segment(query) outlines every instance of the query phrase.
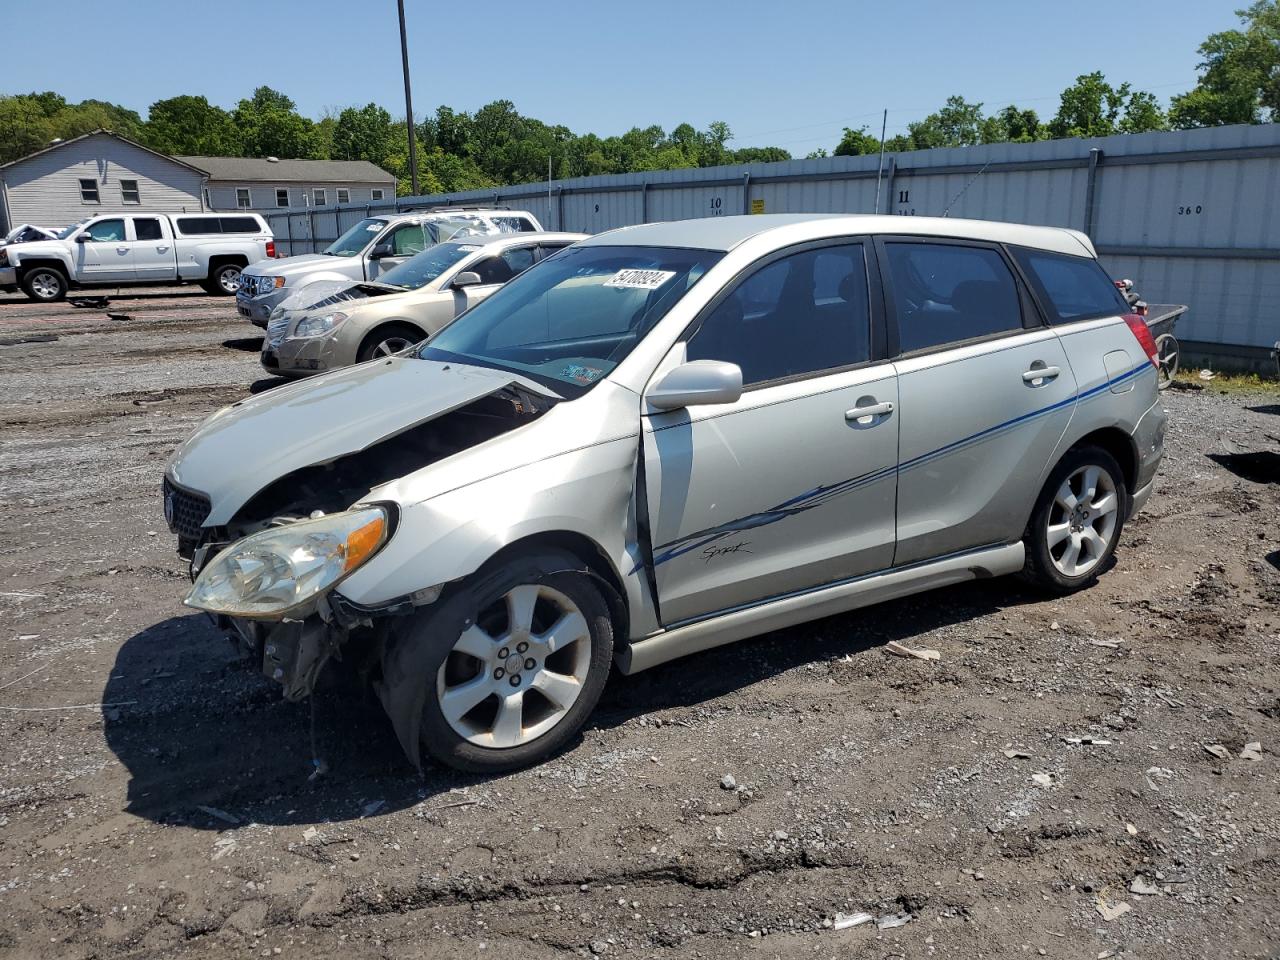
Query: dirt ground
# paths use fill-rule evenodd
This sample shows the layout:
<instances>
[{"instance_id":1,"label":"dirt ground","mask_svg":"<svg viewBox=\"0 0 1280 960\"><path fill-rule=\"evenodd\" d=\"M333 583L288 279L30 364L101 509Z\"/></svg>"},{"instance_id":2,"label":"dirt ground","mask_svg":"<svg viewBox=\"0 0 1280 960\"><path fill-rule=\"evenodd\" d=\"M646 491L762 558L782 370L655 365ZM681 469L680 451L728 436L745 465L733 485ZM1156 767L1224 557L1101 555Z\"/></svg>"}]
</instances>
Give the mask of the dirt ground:
<instances>
[{"instance_id":1,"label":"dirt ground","mask_svg":"<svg viewBox=\"0 0 1280 960\"><path fill-rule=\"evenodd\" d=\"M1004 580L954 588L760 638L627 678L615 676L581 740L552 762L493 780L407 767L376 704L324 696L315 705L315 737L332 770L312 783L308 705L284 703L182 599L186 575L161 517L160 473L171 448L213 409L262 387L255 329L234 318L231 302L180 291L150 291L83 308L0 298L0 957L609 957L1277 957L1280 943L1280 392L1169 391L1169 455L1150 507L1126 528L1116 564L1093 589L1069 599L1045 599ZM887 640L940 651L937 662L888 656ZM844 923L860 911L902 926Z\"/></svg>"}]
</instances>

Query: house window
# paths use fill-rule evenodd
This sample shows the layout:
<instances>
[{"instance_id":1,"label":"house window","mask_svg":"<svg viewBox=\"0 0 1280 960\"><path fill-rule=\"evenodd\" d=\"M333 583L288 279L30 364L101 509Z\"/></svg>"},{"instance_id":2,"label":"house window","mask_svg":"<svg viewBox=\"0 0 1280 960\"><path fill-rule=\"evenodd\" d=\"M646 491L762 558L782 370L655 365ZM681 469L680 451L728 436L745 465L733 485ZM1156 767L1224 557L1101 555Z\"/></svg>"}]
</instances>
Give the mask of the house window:
<instances>
[{"instance_id":1,"label":"house window","mask_svg":"<svg viewBox=\"0 0 1280 960\"><path fill-rule=\"evenodd\" d=\"M373 188L371 191L371 199L375 201L384 200L384 191L380 188Z\"/></svg>"},{"instance_id":2,"label":"house window","mask_svg":"<svg viewBox=\"0 0 1280 960\"><path fill-rule=\"evenodd\" d=\"M241 209L247 209L251 207L251 197L249 188L236 188L236 197L237 207Z\"/></svg>"},{"instance_id":3,"label":"house window","mask_svg":"<svg viewBox=\"0 0 1280 960\"><path fill-rule=\"evenodd\" d=\"M276 207L290 207L288 188L276 188Z\"/></svg>"},{"instance_id":4,"label":"house window","mask_svg":"<svg viewBox=\"0 0 1280 960\"><path fill-rule=\"evenodd\" d=\"M129 204L140 204L140 193L137 179L120 179L121 199L122 203Z\"/></svg>"},{"instance_id":5,"label":"house window","mask_svg":"<svg viewBox=\"0 0 1280 960\"><path fill-rule=\"evenodd\" d=\"M341 188L337 188L336 192L338 204L345 204L350 202L350 194L349 189Z\"/></svg>"},{"instance_id":6,"label":"house window","mask_svg":"<svg viewBox=\"0 0 1280 960\"><path fill-rule=\"evenodd\" d=\"M212 209L209 192L207 187L203 187L202 189L203 209Z\"/></svg>"},{"instance_id":7,"label":"house window","mask_svg":"<svg viewBox=\"0 0 1280 960\"><path fill-rule=\"evenodd\" d=\"M322 188L313 188L313 206L325 206L327 203L327 199L326 190Z\"/></svg>"},{"instance_id":8,"label":"house window","mask_svg":"<svg viewBox=\"0 0 1280 960\"><path fill-rule=\"evenodd\" d=\"M82 202L89 203L100 203L98 184L96 179L92 178L81 178L79 183Z\"/></svg>"}]
</instances>

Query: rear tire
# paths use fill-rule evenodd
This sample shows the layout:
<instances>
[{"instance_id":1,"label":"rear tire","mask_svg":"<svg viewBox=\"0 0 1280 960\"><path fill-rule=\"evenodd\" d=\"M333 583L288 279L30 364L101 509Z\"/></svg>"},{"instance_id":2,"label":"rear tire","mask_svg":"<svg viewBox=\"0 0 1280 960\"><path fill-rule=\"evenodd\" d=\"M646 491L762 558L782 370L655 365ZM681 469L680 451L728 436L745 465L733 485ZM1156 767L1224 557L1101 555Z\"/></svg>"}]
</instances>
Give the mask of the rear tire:
<instances>
[{"instance_id":1,"label":"rear tire","mask_svg":"<svg viewBox=\"0 0 1280 960\"><path fill-rule=\"evenodd\" d=\"M425 339L425 335L419 330L407 324L393 323L376 328L365 337L357 354L357 362L361 363L388 357Z\"/></svg>"},{"instance_id":2,"label":"rear tire","mask_svg":"<svg viewBox=\"0 0 1280 960\"><path fill-rule=\"evenodd\" d=\"M243 268L240 264L232 263L222 263L213 268L208 278L201 282L203 289L212 296L231 296L237 293L240 283L240 275Z\"/></svg>"},{"instance_id":3,"label":"rear tire","mask_svg":"<svg viewBox=\"0 0 1280 960\"><path fill-rule=\"evenodd\" d=\"M506 558L500 566L474 574L430 608L399 621L384 659L382 697L405 750L416 764L422 751L441 763L467 772L491 774L525 767L558 752L577 733L598 702L610 672L613 647L613 628L607 603L582 561L565 551L545 550Z\"/></svg>"},{"instance_id":4,"label":"rear tire","mask_svg":"<svg viewBox=\"0 0 1280 960\"><path fill-rule=\"evenodd\" d=\"M1128 494L1123 472L1113 456L1101 447L1087 445L1070 450L1052 471L1037 501L1023 539L1026 555L1022 578L1041 588L1063 594L1076 591L1094 582L1113 556L1127 516Z\"/></svg>"},{"instance_id":5,"label":"rear tire","mask_svg":"<svg viewBox=\"0 0 1280 960\"><path fill-rule=\"evenodd\" d=\"M46 303L56 302L65 298L68 287L66 276L57 268L40 266L27 271L23 276L22 287L27 296L35 302Z\"/></svg>"}]
</instances>

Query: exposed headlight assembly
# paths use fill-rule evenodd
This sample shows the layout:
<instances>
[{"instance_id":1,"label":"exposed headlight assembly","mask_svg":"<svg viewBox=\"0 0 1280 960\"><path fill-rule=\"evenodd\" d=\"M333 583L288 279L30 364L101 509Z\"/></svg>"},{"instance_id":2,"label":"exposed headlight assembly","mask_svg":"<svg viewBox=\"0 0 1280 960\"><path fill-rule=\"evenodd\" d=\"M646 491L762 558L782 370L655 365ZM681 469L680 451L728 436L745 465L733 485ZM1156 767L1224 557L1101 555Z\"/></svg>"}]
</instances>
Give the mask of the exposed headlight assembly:
<instances>
[{"instance_id":1,"label":"exposed headlight assembly","mask_svg":"<svg viewBox=\"0 0 1280 960\"><path fill-rule=\"evenodd\" d=\"M343 312L334 312L322 316L305 318L298 323L293 334L293 338L306 338L322 336L329 333L336 328L349 317Z\"/></svg>"},{"instance_id":2,"label":"exposed headlight assembly","mask_svg":"<svg viewBox=\"0 0 1280 960\"><path fill-rule=\"evenodd\" d=\"M280 619L296 611L330 589L376 554L389 537L390 515L384 507L367 507L275 527L246 537L228 546L201 570L185 602L188 606L214 613L257 619Z\"/></svg>"}]
</instances>

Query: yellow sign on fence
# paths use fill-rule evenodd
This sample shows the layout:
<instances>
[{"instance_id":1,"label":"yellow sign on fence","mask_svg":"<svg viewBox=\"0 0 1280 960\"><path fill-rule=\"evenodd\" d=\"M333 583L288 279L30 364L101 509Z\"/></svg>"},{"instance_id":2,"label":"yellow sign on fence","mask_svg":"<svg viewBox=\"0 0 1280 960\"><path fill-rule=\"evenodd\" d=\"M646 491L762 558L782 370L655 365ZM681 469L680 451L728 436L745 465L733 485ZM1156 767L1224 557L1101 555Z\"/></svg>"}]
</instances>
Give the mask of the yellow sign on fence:
<instances>
[{"instance_id":1,"label":"yellow sign on fence","mask_svg":"<svg viewBox=\"0 0 1280 960\"><path fill-rule=\"evenodd\" d=\"M762 198L751 199L750 208L751 214L765 214L765 200Z\"/></svg>"}]
</instances>

